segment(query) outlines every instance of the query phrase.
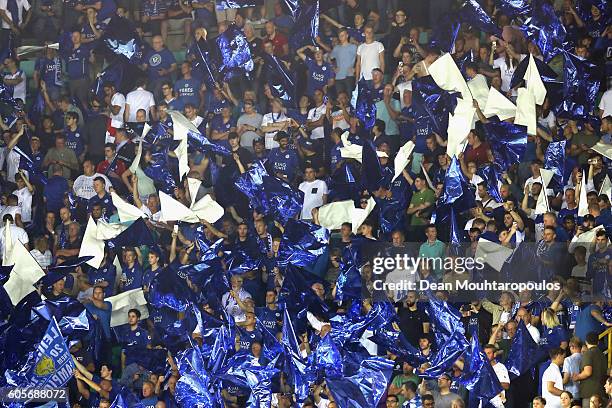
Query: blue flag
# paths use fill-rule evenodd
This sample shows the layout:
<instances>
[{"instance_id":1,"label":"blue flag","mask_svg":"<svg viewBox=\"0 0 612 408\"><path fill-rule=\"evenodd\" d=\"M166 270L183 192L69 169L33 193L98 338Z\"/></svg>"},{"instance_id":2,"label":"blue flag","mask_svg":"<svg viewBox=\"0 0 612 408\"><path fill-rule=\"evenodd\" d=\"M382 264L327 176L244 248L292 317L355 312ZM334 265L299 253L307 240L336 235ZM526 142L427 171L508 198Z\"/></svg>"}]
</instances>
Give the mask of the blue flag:
<instances>
[{"instance_id":1,"label":"blue flag","mask_svg":"<svg viewBox=\"0 0 612 408\"><path fill-rule=\"evenodd\" d=\"M537 45L540 50L545 62L549 61L561 51L566 35L566 31L562 23L556 14L553 5L546 1L542 0L534 0L532 4L533 9L530 17L519 28L530 41Z\"/></svg>"},{"instance_id":2,"label":"blue flag","mask_svg":"<svg viewBox=\"0 0 612 408\"><path fill-rule=\"evenodd\" d=\"M141 47L142 42L131 21L125 18L115 15L110 20L101 38L100 43L104 45L111 53L125 57L129 61L133 61Z\"/></svg>"},{"instance_id":3,"label":"blue flag","mask_svg":"<svg viewBox=\"0 0 612 408\"><path fill-rule=\"evenodd\" d=\"M303 199L303 192L294 190L290 185L274 176L269 175L264 167L262 163L256 163L245 173L240 175L235 182L236 187L248 198L252 208L265 215L269 215L283 223L286 223L291 218L298 216L301 212Z\"/></svg>"},{"instance_id":4,"label":"blue flag","mask_svg":"<svg viewBox=\"0 0 612 408\"><path fill-rule=\"evenodd\" d=\"M534 58L534 61L537 68L540 76L545 85L550 82L554 82L558 76L556 72L547 64L538 58ZM510 88L515 88L520 85L524 78L527 69L529 65L530 58L526 57L527 58L523 58L517 66L512 77Z\"/></svg>"},{"instance_id":5,"label":"blue flag","mask_svg":"<svg viewBox=\"0 0 612 408\"><path fill-rule=\"evenodd\" d=\"M491 148L494 158L494 162L502 172L507 171L512 165L520 162L525 154L527 143L527 130L526 126L518 125L511 123L490 121L482 124L483 129Z\"/></svg>"},{"instance_id":6,"label":"blue flag","mask_svg":"<svg viewBox=\"0 0 612 408\"><path fill-rule=\"evenodd\" d=\"M495 4L498 9L504 14L511 18L525 15L530 13L531 7L527 0L495 0Z\"/></svg>"},{"instance_id":7,"label":"blue flag","mask_svg":"<svg viewBox=\"0 0 612 408\"><path fill-rule=\"evenodd\" d=\"M461 213L470 209L476 206L475 199L475 194L470 184L463 173L457 157L454 155L445 175L442 194L437 201L437 207L435 215L435 223L443 222L450 214L451 205L457 213Z\"/></svg>"},{"instance_id":8,"label":"blue flag","mask_svg":"<svg viewBox=\"0 0 612 408\"><path fill-rule=\"evenodd\" d=\"M209 141L207 137L200 132L196 132L189 130L188 133L188 144L194 148L203 152L210 152L226 156L231 156L231 152L225 146Z\"/></svg>"},{"instance_id":9,"label":"blue flag","mask_svg":"<svg viewBox=\"0 0 612 408\"><path fill-rule=\"evenodd\" d=\"M358 83L356 104L355 105L355 114L358 119L362 121L366 130L371 130L374 125L376 118L376 107L373 101L372 92L370 88L364 80Z\"/></svg>"},{"instance_id":10,"label":"blue flag","mask_svg":"<svg viewBox=\"0 0 612 408\"><path fill-rule=\"evenodd\" d=\"M224 74L226 80L238 73L242 72L247 74L253 70L254 66L248 42L244 34L239 28L233 24L228 27L226 31L221 34L217 37L216 41L222 61L219 71Z\"/></svg>"},{"instance_id":11,"label":"blue flag","mask_svg":"<svg viewBox=\"0 0 612 408\"><path fill-rule=\"evenodd\" d=\"M564 185L565 152L567 140L560 141L549 143L545 153L544 168L554 171L553 181L555 182L554 186L558 189L562 189Z\"/></svg>"},{"instance_id":12,"label":"blue flag","mask_svg":"<svg viewBox=\"0 0 612 408\"><path fill-rule=\"evenodd\" d=\"M484 407L490 400L500 393L503 389L499 380L485 354L481 351L477 333L473 333L471 339L470 348L466 353L463 373L459 381L463 385L470 391L470 406L478 406L481 401Z\"/></svg>"},{"instance_id":13,"label":"blue flag","mask_svg":"<svg viewBox=\"0 0 612 408\"><path fill-rule=\"evenodd\" d=\"M307 222L290 219L286 224L279 248L279 255L278 266L284 266L290 264L303 267L313 265L325 250L329 242L330 232L324 227Z\"/></svg>"},{"instance_id":14,"label":"blue flag","mask_svg":"<svg viewBox=\"0 0 612 408\"><path fill-rule=\"evenodd\" d=\"M366 140L363 146L362 153L362 173L361 178L363 186L371 195L378 191L381 187L384 188L383 183L385 178L381 164L377 155L376 150L372 142Z\"/></svg>"},{"instance_id":15,"label":"blue flag","mask_svg":"<svg viewBox=\"0 0 612 408\"><path fill-rule=\"evenodd\" d=\"M294 51L306 45L316 45L315 39L319 34L319 12L320 14L319 0L315 0L310 3L307 3L302 1L298 9L297 14L294 19L295 22L292 26L289 36L289 48Z\"/></svg>"},{"instance_id":16,"label":"blue flag","mask_svg":"<svg viewBox=\"0 0 612 408\"><path fill-rule=\"evenodd\" d=\"M131 391L126 387L122 387L109 408L145 408L144 404L140 402L140 399Z\"/></svg>"},{"instance_id":17,"label":"blue flag","mask_svg":"<svg viewBox=\"0 0 612 408\"><path fill-rule=\"evenodd\" d=\"M501 174L499 170L495 164L487 164L482 166L477 170L477 174L485 181L487 190L489 194L495 201L499 203L503 202L500 192L499 187L499 183L501 180Z\"/></svg>"},{"instance_id":18,"label":"blue flag","mask_svg":"<svg viewBox=\"0 0 612 408\"><path fill-rule=\"evenodd\" d=\"M129 227L114 238L107 241L110 248L115 248L146 245L153 246L156 242L144 219L140 218L133 222Z\"/></svg>"},{"instance_id":19,"label":"blue flag","mask_svg":"<svg viewBox=\"0 0 612 408\"><path fill-rule=\"evenodd\" d=\"M518 325L516 333L512 340L511 346L505 364L507 369L512 378L517 377L527 372L538 363L546 358L545 353L533 339L522 319Z\"/></svg>"},{"instance_id":20,"label":"blue flag","mask_svg":"<svg viewBox=\"0 0 612 408\"><path fill-rule=\"evenodd\" d=\"M36 351L34 364L31 368L26 376L28 382L23 386L32 387L63 387L72 377L75 366L65 341L61 334L60 329L56 320L52 319Z\"/></svg>"},{"instance_id":21,"label":"blue flag","mask_svg":"<svg viewBox=\"0 0 612 408\"><path fill-rule=\"evenodd\" d=\"M601 68L580 57L564 51L563 56L564 60L562 98L561 104L553 107L554 113L559 117L582 120L593 113L597 96L603 76L603 72Z\"/></svg>"},{"instance_id":22,"label":"blue flag","mask_svg":"<svg viewBox=\"0 0 612 408\"><path fill-rule=\"evenodd\" d=\"M266 81L269 85L271 91L274 96L282 100L287 105L295 105L295 98L296 86L294 82L293 75L279 58L273 55L265 54L264 57L264 69Z\"/></svg>"},{"instance_id":23,"label":"blue flag","mask_svg":"<svg viewBox=\"0 0 612 408\"><path fill-rule=\"evenodd\" d=\"M449 114L453 114L457 104L457 93L450 93L440 88L430 75L412 80L413 94L413 107L415 111L417 132L426 135L435 132L442 136L447 136Z\"/></svg>"},{"instance_id":24,"label":"blue flag","mask_svg":"<svg viewBox=\"0 0 612 408\"><path fill-rule=\"evenodd\" d=\"M433 49L436 49L442 52L452 52L461 24L455 14L445 13L437 25L436 23L433 27L429 46Z\"/></svg>"},{"instance_id":25,"label":"blue flag","mask_svg":"<svg viewBox=\"0 0 612 408\"><path fill-rule=\"evenodd\" d=\"M501 29L492 21L491 17L487 14L476 0L465 0L458 13L459 21L469 25L487 33L493 34L499 37L502 35Z\"/></svg>"},{"instance_id":26,"label":"blue flag","mask_svg":"<svg viewBox=\"0 0 612 408\"><path fill-rule=\"evenodd\" d=\"M195 58L193 65L193 69L199 71L206 85L210 90L216 87L218 83L217 78L217 71L210 54L210 50L208 44L205 40L202 39L194 42L194 47L193 51Z\"/></svg>"},{"instance_id":27,"label":"blue flag","mask_svg":"<svg viewBox=\"0 0 612 408\"><path fill-rule=\"evenodd\" d=\"M99 98L104 98L104 85L107 83L113 84L117 90L120 90L123 79L124 73L124 64L125 64L122 60L118 59L106 67L103 71L99 73L96 79L92 88L92 92Z\"/></svg>"}]
</instances>

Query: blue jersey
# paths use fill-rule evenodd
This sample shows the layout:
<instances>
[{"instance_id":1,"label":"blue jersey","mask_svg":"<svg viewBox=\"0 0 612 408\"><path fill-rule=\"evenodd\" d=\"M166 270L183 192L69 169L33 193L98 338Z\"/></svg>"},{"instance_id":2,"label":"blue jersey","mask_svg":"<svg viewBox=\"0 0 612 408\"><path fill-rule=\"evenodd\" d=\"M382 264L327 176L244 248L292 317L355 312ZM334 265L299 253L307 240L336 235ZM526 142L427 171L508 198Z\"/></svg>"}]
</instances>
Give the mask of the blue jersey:
<instances>
[{"instance_id":1,"label":"blue jersey","mask_svg":"<svg viewBox=\"0 0 612 408\"><path fill-rule=\"evenodd\" d=\"M562 342L568 342L569 338L567 331L560 325L550 328L543 328L543 332L540 340L540 344L542 348L546 351L551 349L560 347Z\"/></svg>"},{"instance_id":2,"label":"blue jersey","mask_svg":"<svg viewBox=\"0 0 612 408\"><path fill-rule=\"evenodd\" d=\"M283 152L280 148L272 148L268 156L268 161L272 167L273 173L280 173L285 176L290 180L293 179L296 172L299 168L299 159L297 153L293 150L287 150Z\"/></svg>"},{"instance_id":3,"label":"blue jersey","mask_svg":"<svg viewBox=\"0 0 612 408\"><path fill-rule=\"evenodd\" d=\"M250 351L253 343L257 342L261 344L263 337L261 332L257 329L253 330L254 331L249 331L243 328L238 328L240 339L240 349Z\"/></svg>"},{"instance_id":4,"label":"blue jersey","mask_svg":"<svg viewBox=\"0 0 612 408\"><path fill-rule=\"evenodd\" d=\"M103 208L105 217L110 217L116 209L112 202L112 199L109 193L105 193L101 199L97 194L90 198L88 201L87 209L90 214L94 205L100 204Z\"/></svg>"},{"instance_id":5,"label":"blue jersey","mask_svg":"<svg viewBox=\"0 0 612 408\"><path fill-rule=\"evenodd\" d=\"M84 79L89 76L89 62L90 50L85 48L84 46L79 46L78 48L71 50L71 53L67 56L65 60L67 73L70 80L75 80Z\"/></svg>"},{"instance_id":6,"label":"blue jersey","mask_svg":"<svg viewBox=\"0 0 612 408\"><path fill-rule=\"evenodd\" d=\"M331 65L324 62L321 66L317 62L310 58L306 58L305 63L307 70L307 95L312 96L315 90L320 89L327 85L329 80L335 78L335 74L333 69Z\"/></svg>"},{"instance_id":7,"label":"blue jersey","mask_svg":"<svg viewBox=\"0 0 612 408\"><path fill-rule=\"evenodd\" d=\"M78 158L84 152L85 144L83 138L83 134L81 130L77 127L76 131L69 130L71 129L66 128L64 132L66 136L65 144L67 148L74 151Z\"/></svg>"},{"instance_id":8,"label":"blue jersey","mask_svg":"<svg viewBox=\"0 0 612 408\"><path fill-rule=\"evenodd\" d=\"M280 331L281 328L279 323L283 318L282 312L278 309L273 310L266 307L259 307L255 310L257 318L271 333L275 334Z\"/></svg>"},{"instance_id":9,"label":"blue jersey","mask_svg":"<svg viewBox=\"0 0 612 408\"><path fill-rule=\"evenodd\" d=\"M212 119L209 124L211 131L215 130L222 133L227 132L236 127L236 121L231 118L225 123L221 115L215 115Z\"/></svg>"},{"instance_id":10,"label":"blue jersey","mask_svg":"<svg viewBox=\"0 0 612 408\"><path fill-rule=\"evenodd\" d=\"M127 264L122 265L122 279L124 283L123 290L125 291L142 288L143 284L143 270L141 265L136 261L132 267L128 267Z\"/></svg>"},{"instance_id":11,"label":"blue jersey","mask_svg":"<svg viewBox=\"0 0 612 408\"><path fill-rule=\"evenodd\" d=\"M148 74L149 80L154 81L162 79L169 79L171 75L161 75L157 70L164 69L169 70L172 64L176 63L174 56L171 51L165 48L160 51L151 50L146 54L145 58L145 62L148 66Z\"/></svg>"},{"instance_id":12,"label":"blue jersey","mask_svg":"<svg viewBox=\"0 0 612 408\"><path fill-rule=\"evenodd\" d=\"M336 166L342 159L340 148L342 147L341 144L336 144L331 148L330 155L331 171L332 173L336 170Z\"/></svg>"},{"instance_id":13,"label":"blue jersey","mask_svg":"<svg viewBox=\"0 0 612 408\"><path fill-rule=\"evenodd\" d=\"M126 356L126 366L134 362L135 362L131 352L135 350L140 350L146 348L151 342L151 337L145 329L139 327L135 330L128 329L123 340L124 344L123 351Z\"/></svg>"},{"instance_id":14,"label":"blue jersey","mask_svg":"<svg viewBox=\"0 0 612 408\"><path fill-rule=\"evenodd\" d=\"M200 104L200 97L201 81L192 77L191 79L180 79L176 81L174 86L174 90L177 95L177 97L182 105L188 104L192 104L197 108Z\"/></svg>"},{"instance_id":15,"label":"blue jersey","mask_svg":"<svg viewBox=\"0 0 612 408\"><path fill-rule=\"evenodd\" d=\"M143 408L155 408L158 401L158 399L156 396L152 396L152 397L145 398L140 400L141 405L142 403Z\"/></svg>"},{"instance_id":16,"label":"blue jersey","mask_svg":"<svg viewBox=\"0 0 612 408\"><path fill-rule=\"evenodd\" d=\"M45 83L47 87L58 87L62 86L61 77L62 67L60 57L56 57L52 59L44 58L39 58L36 62L35 66L35 70L39 73L40 77Z\"/></svg>"},{"instance_id":17,"label":"blue jersey","mask_svg":"<svg viewBox=\"0 0 612 408\"><path fill-rule=\"evenodd\" d=\"M113 295L113 290L116 278L116 268L114 264L109 261L97 269L91 268L87 275L89 279L89 283L95 286L97 284L104 281L108 282L108 286L104 288L105 297L109 297Z\"/></svg>"}]
</instances>

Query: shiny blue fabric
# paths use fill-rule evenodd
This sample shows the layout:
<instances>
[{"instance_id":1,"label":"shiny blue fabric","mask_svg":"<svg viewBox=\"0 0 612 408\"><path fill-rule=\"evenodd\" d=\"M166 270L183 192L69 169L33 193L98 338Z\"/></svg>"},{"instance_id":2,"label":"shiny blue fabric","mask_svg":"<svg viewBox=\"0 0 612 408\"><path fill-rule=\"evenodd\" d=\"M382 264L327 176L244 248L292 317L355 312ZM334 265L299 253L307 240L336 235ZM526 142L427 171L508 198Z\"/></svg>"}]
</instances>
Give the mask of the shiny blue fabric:
<instances>
[{"instance_id":1,"label":"shiny blue fabric","mask_svg":"<svg viewBox=\"0 0 612 408\"><path fill-rule=\"evenodd\" d=\"M485 181L487 190L489 194L495 201L499 203L503 202L499 189L499 181L501 181L501 173L495 164L487 164L482 166L477 170L477 174Z\"/></svg>"},{"instance_id":2,"label":"shiny blue fabric","mask_svg":"<svg viewBox=\"0 0 612 408\"><path fill-rule=\"evenodd\" d=\"M502 33L500 28L492 21L491 17L487 14L476 0L465 0L458 13L459 21L462 23L469 25L487 33L495 35L501 38Z\"/></svg>"},{"instance_id":3,"label":"shiny blue fabric","mask_svg":"<svg viewBox=\"0 0 612 408\"><path fill-rule=\"evenodd\" d=\"M529 14L531 10L531 6L527 0L495 0L495 4L498 9L504 14L512 18Z\"/></svg>"},{"instance_id":4,"label":"shiny blue fabric","mask_svg":"<svg viewBox=\"0 0 612 408\"><path fill-rule=\"evenodd\" d=\"M458 224L454 210L451 206L450 219L450 228L449 251L453 256L461 256L461 247L463 240L463 230Z\"/></svg>"},{"instance_id":5,"label":"shiny blue fabric","mask_svg":"<svg viewBox=\"0 0 612 408\"><path fill-rule=\"evenodd\" d=\"M288 41L290 50L294 51L306 45L317 45L315 40L319 33L319 12L320 14L319 0L315 0L309 3L307 3L302 1L297 11L297 14L294 19L295 21L291 28Z\"/></svg>"},{"instance_id":6,"label":"shiny blue fabric","mask_svg":"<svg viewBox=\"0 0 612 408\"><path fill-rule=\"evenodd\" d=\"M222 155L228 156L232 155L228 148L220 144L214 143L208 140L206 136L199 132L188 131L188 144L192 147L203 152L210 152Z\"/></svg>"},{"instance_id":7,"label":"shiny blue fabric","mask_svg":"<svg viewBox=\"0 0 612 408\"><path fill-rule=\"evenodd\" d=\"M132 60L140 49L142 44L141 40L131 22L123 17L113 16L109 22L100 39L100 43L105 45L108 50L114 54L125 57L129 61L133 61Z\"/></svg>"},{"instance_id":8,"label":"shiny blue fabric","mask_svg":"<svg viewBox=\"0 0 612 408\"><path fill-rule=\"evenodd\" d=\"M254 66L248 42L244 34L239 28L233 24L228 27L226 31L221 34L217 37L216 41L222 61L219 71L223 74L225 79L227 80L237 73L248 73L252 71Z\"/></svg>"},{"instance_id":9,"label":"shiny blue fabric","mask_svg":"<svg viewBox=\"0 0 612 408\"><path fill-rule=\"evenodd\" d=\"M303 199L303 192L293 189L290 185L274 176L268 174L262 163L256 163L245 173L240 175L235 182L236 187L249 199L251 208L256 210L262 214L271 216L284 224L291 218L298 216L301 212Z\"/></svg>"},{"instance_id":10,"label":"shiny blue fabric","mask_svg":"<svg viewBox=\"0 0 612 408\"><path fill-rule=\"evenodd\" d=\"M527 372L539 362L544 360L546 357L544 352L532 338L523 321L521 320L518 325L516 333L512 340L511 346L506 360L504 364L508 370L511 378L515 378Z\"/></svg>"},{"instance_id":11,"label":"shiny blue fabric","mask_svg":"<svg viewBox=\"0 0 612 408\"><path fill-rule=\"evenodd\" d=\"M121 84L123 79L124 71L124 62L120 60L116 60L116 61L107 66L97 77L92 88L92 92L99 98L104 99L104 84L109 83L114 85L117 90L121 89Z\"/></svg>"},{"instance_id":12,"label":"shiny blue fabric","mask_svg":"<svg viewBox=\"0 0 612 408\"><path fill-rule=\"evenodd\" d=\"M144 245L148 245L150 246L155 245L156 241L143 218L140 218L135 221L125 230L113 239L107 241L108 245L114 248L121 247L132 247Z\"/></svg>"},{"instance_id":13,"label":"shiny blue fabric","mask_svg":"<svg viewBox=\"0 0 612 408\"><path fill-rule=\"evenodd\" d=\"M435 215L435 222L440 223L446 220L450 215L451 205L458 215L476 206L475 199L475 194L470 184L465 177L461 169L459 161L454 155L448 168L444 179L442 195L437 201L437 207Z\"/></svg>"},{"instance_id":14,"label":"shiny blue fabric","mask_svg":"<svg viewBox=\"0 0 612 408\"><path fill-rule=\"evenodd\" d=\"M154 181L156 185L165 193L172 196L176 187L176 183L167 166L167 161L160 157L166 154L160 151L160 155L154 154L154 161L143 168L143 172Z\"/></svg>"},{"instance_id":15,"label":"shiny blue fabric","mask_svg":"<svg viewBox=\"0 0 612 408\"><path fill-rule=\"evenodd\" d=\"M412 80L413 94L413 110L414 108L417 123L422 122L417 128L422 127L428 128L427 134L434 132L446 138L447 133L449 113L453 114L457 104L458 93L450 93L441 89L434 81L430 75Z\"/></svg>"},{"instance_id":16,"label":"shiny blue fabric","mask_svg":"<svg viewBox=\"0 0 612 408\"><path fill-rule=\"evenodd\" d=\"M370 141L366 140L364 143L362 152L362 165L361 180L364 188L372 195L382 187L384 182L384 176L382 167L377 155L375 147Z\"/></svg>"},{"instance_id":17,"label":"shiny blue fabric","mask_svg":"<svg viewBox=\"0 0 612 408\"><path fill-rule=\"evenodd\" d=\"M136 395L126 387L122 387L120 391L112 402L110 408L145 408L144 405L140 401L139 397Z\"/></svg>"},{"instance_id":18,"label":"shiny blue fabric","mask_svg":"<svg viewBox=\"0 0 612 408\"><path fill-rule=\"evenodd\" d=\"M540 76L546 87L547 82L554 82L558 76L556 72L549 67L549 65L542 61L538 58L534 58L534 61L537 68ZM514 88L520 85L523 80L525 74L528 67L530 58L527 56L517 65L511 80L510 88ZM550 94L546 96L550 98Z\"/></svg>"},{"instance_id":19,"label":"shiny blue fabric","mask_svg":"<svg viewBox=\"0 0 612 408\"><path fill-rule=\"evenodd\" d=\"M480 348L480 346L477 333L473 333L470 344L470 349L466 351L463 374L458 381L470 391L470 401L476 402L475 406L479 405L477 401L481 401L484 405L503 390L499 380L486 356Z\"/></svg>"},{"instance_id":20,"label":"shiny blue fabric","mask_svg":"<svg viewBox=\"0 0 612 408\"><path fill-rule=\"evenodd\" d=\"M554 171L553 179L557 185L550 186L561 190L564 185L565 152L567 141L563 140L561 141L553 142L549 143L545 153L544 168Z\"/></svg>"},{"instance_id":21,"label":"shiny blue fabric","mask_svg":"<svg viewBox=\"0 0 612 408\"><path fill-rule=\"evenodd\" d=\"M280 244L277 264L280 266L285 266L290 263L296 266L306 266L314 264L319 256L323 253L329 242L330 235L330 231L323 227L305 221L289 219L285 228Z\"/></svg>"},{"instance_id":22,"label":"shiny blue fabric","mask_svg":"<svg viewBox=\"0 0 612 408\"><path fill-rule=\"evenodd\" d=\"M218 72L211 57L209 47L205 40L202 39L195 42L194 49L195 58L193 65L193 69L201 73L204 82L209 89L215 88L218 83L216 76Z\"/></svg>"},{"instance_id":23,"label":"shiny blue fabric","mask_svg":"<svg viewBox=\"0 0 612 408\"><path fill-rule=\"evenodd\" d=\"M264 72L272 94L283 101L287 105L294 105L296 96L296 87L293 75L279 58L273 55L266 54L263 56L264 62Z\"/></svg>"},{"instance_id":24,"label":"shiny blue fabric","mask_svg":"<svg viewBox=\"0 0 612 408\"><path fill-rule=\"evenodd\" d=\"M332 336L328 334L320 340L314 353L314 362L318 371L323 372L327 380L337 377L342 377L344 368L342 356L340 350L333 341Z\"/></svg>"},{"instance_id":25,"label":"shiny blue fabric","mask_svg":"<svg viewBox=\"0 0 612 408\"><path fill-rule=\"evenodd\" d=\"M553 5L543 0L534 0L532 3L533 10L529 18L519 28L530 41L537 45L540 50L545 62L549 62L553 57L559 53L566 36L566 31L563 25L555 13Z\"/></svg>"},{"instance_id":26,"label":"shiny blue fabric","mask_svg":"<svg viewBox=\"0 0 612 408\"><path fill-rule=\"evenodd\" d=\"M263 5L263 0L221 0L216 2L216 9L220 10L231 9L237 9L245 7L252 7L259 6Z\"/></svg>"},{"instance_id":27,"label":"shiny blue fabric","mask_svg":"<svg viewBox=\"0 0 612 408\"><path fill-rule=\"evenodd\" d=\"M603 72L601 68L575 55L564 51L563 56L564 62L562 96L562 104L552 107L555 114L560 117L578 120L582 120L594 111L596 99L601 83L603 76Z\"/></svg>"},{"instance_id":28,"label":"shiny blue fabric","mask_svg":"<svg viewBox=\"0 0 612 408\"><path fill-rule=\"evenodd\" d=\"M518 125L512 123L490 121L487 123L483 123L482 126L488 142L489 142L495 163L502 172L507 171L512 165L520 162L525 154L527 143L527 130L526 126Z\"/></svg>"},{"instance_id":29,"label":"shiny blue fabric","mask_svg":"<svg viewBox=\"0 0 612 408\"><path fill-rule=\"evenodd\" d=\"M455 14L446 13L441 18L440 22L434 25L432 32L429 46L434 49L438 49L442 52L451 52L454 46L461 24L458 20Z\"/></svg>"},{"instance_id":30,"label":"shiny blue fabric","mask_svg":"<svg viewBox=\"0 0 612 408\"><path fill-rule=\"evenodd\" d=\"M153 278L149 287L148 301L151 306L158 308L167 307L179 312L183 312L194 302L194 297L185 280L180 278L176 273L170 270L163 270Z\"/></svg>"},{"instance_id":31,"label":"shiny blue fabric","mask_svg":"<svg viewBox=\"0 0 612 408\"><path fill-rule=\"evenodd\" d=\"M358 119L363 122L365 129L369 131L374 125L376 118L376 107L373 101L371 90L365 81L360 81L358 85L358 92L355 110L355 114Z\"/></svg>"}]
</instances>

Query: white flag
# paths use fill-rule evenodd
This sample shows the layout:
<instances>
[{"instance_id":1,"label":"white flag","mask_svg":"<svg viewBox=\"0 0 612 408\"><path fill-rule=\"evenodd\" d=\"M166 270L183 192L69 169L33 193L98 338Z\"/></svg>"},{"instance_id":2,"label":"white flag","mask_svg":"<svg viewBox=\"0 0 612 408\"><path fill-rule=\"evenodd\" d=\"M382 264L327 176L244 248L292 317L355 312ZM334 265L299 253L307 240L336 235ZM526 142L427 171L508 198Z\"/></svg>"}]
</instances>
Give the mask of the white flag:
<instances>
[{"instance_id":1,"label":"white flag","mask_svg":"<svg viewBox=\"0 0 612 408\"><path fill-rule=\"evenodd\" d=\"M610 199L612 199L611 194L612 196L612 183L607 174L602 184L599 193L599 195L605 194Z\"/></svg>"},{"instance_id":2,"label":"white flag","mask_svg":"<svg viewBox=\"0 0 612 408\"><path fill-rule=\"evenodd\" d=\"M45 274L42 268L20 241L14 243L9 260L9 265L14 265L8 280L4 285L4 287L13 305L19 303L23 298L34 290L34 284L44 276Z\"/></svg>"},{"instance_id":3,"label":"white flag","mask_svg":"<svg viewBox=\"0 0 612 408\"><path fill-rule=\"evenodd\" d=\"M128 322L128 311L131 309L138 309L141 313L141 320L148 318L148 308L146 307L147 303L142 288L127 291L105 299L112 304L110 326L114 327L129 323Z\"/></svg>"},{"instance_id":4,"label":"white flag","mask_svg":"<svg viewBox=\"0 0 612 408\"><path fill-rule=\"evenodd\" d=\"M525 88L519 88L518 90L516 115L514 123L520 125L527 126L527 133L530 135L536 135L537 123L536 109L535 102L535 98L533 94Z\"/></svg>"},{"instance_id":5,"label":"white flag","mask_svg":"<svg viewBox=\"0 0 612 408\"><path fill-rule=\"evenodd\" d=\"M352 229L353 234L357 234L361 225L367 218L374 208L376 204L375 198L370 197L367 204L366 209L358 208L353 208L351 217Z\"/></svg>"},{"instance_id":6,"label":"white flag","mask_svg":"<svg viewBox=\"0 0 612 408\"><path fill-rule=\"evenodd\" d=\"M487 101L483 113L486 117L489 117L497 115L502 121L516 116L516 112L517 108L512 102L493 87L492 86L489 90Z\"/></svg>"},{"instance_id":7,"label":"white flag","mask_svg":"<svg viewBox=\"0 0 612 408\"><path fill-rule=\"evenodd\" d=\"M354 208L354 204L353 200L346 200L344 201L340 201L334 202L321 206L318 212L319 224L324 227L330 230L339 229L344 222L351 222L351 215Z\"/></svg>"},{"instance_id":8,"label":"white flag","mask_svg":"<svg viewBox=\"0 0 612 408\"><path fill-rule=\"evenodd\" d=\"M394 176L392 182L396 180L398 176L402 173L404 169L409 162L409 159L415 146L412 141L409 141L399 149L394 160Z\"/></svg>"},{"instance_id":9,"label":"white flag","mask_svg":"<svg viewBox=\"0 0 612 408\"><path fill-rule=\"evenodd\" d=\"M591 147L591 149L601 154L605 157L611 160L612 160L612 145L608 144L606 144L600 141L598 143Z\"/></svg>"},{"instance_id":10,"label":"white flag","mask_svg":"<svg viewBox=\"0 0 612 408\"><path fill-rule=\"evenodd\" d=\"M104 257L105 244L103 240L97 238L97 233L98 227L92 217L90 217L85 231L79 253L79 257L86 256L95 256L85 263L96 269L100 267Z\"/></svg>"},{"instance_id":11,"label":"white flag","mask_svg":"<svg viewBox=\"0 0 612 408\"><path fill-rule=\"evenodd\" d=\"M587 195L586 180L585 172L583 170L583 173L581 183L579 202L578 209L578 216L581 217L585 216L585 215L589 214L588 207Z\"/></svg>"},{"instance_id":12,"label":"white flag","mask_svg":"<svg viewBox=\"0 0 612 408\"><path fill-rule=\"evenodd\" d=\"M503 265L506 260L513 252L513 250L483 238L480 238L476 249L475 255L476 259L481 258L488 264L496 270L501 271Z\"/></svg>"},{"instance_id":13,"label":"white flag","mask_svg":"<svg viewBox=\"0 0 612 408\"><path fill-rule=\"evenodd\" d=\"M533 56L530 53L529 58L529 63L527 69L523 78L526 82L527 90L531 92L537 105L542 105L546 96L546 89L542 80Z\"/></svg>"},{"instance_id":14,"label":"white flag","mask_svg":"<svg viewBox=\"0 0 612 408\"><path fill-rule=\"evenodd\" d=\"M126 202L119 196L115 192L111 192L111 196L113 204L117 209L119 218L122 223L136 220L140 218L148 218L146 214L140 209L133 205Z\"/></svg>"}]
</instances>

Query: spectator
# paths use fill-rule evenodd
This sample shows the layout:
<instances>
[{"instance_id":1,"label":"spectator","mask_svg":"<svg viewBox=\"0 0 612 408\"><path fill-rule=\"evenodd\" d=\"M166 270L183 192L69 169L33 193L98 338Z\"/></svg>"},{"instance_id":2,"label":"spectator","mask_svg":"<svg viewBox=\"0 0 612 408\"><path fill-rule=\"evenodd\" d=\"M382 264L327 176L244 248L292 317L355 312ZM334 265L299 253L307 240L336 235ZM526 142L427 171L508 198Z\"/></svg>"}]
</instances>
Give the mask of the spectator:
<instances>
[{"instance_id":1,"label":"spectator","mask_svg":"<svg viewBox=\"0 0 612 408\"><path fill-rule=\"evenodd\" d=\"M355 78L359 81L363 79L371 82L372 78L372 70L377 68L384 73L385 69L384 53L385 47L379 42L374 40L374 29L370 26L366 26L364 30L365 38L365 42L357 47L357 54L355 72Z\"/></svg>"},{"instance_id":2,"label":"spectator","mask_svg":"<svg viewBox=\"0 0 612 408\"><path fill-rule=\"evenodd\" d=\"M605 380L606 370L605 358L598 346L598 337L596 332L589 332L586 336L585 342L587 350L583 352L579 373L572 374L572 381L579 383L579 391L583 406L587 406L592 396L604 397L605 393L603 386Z\"/></svg>"},{"instance_id":3,"label":"spectator","mask_svg":"<svg viewBox=\"0 0 612 408\"><path fill-rule=\"evenodd\" d=\"M552 348L549 352L551 362L544 372L542 378L542 391L541 393L542 397L546 399L548 406L555 407L561 407L561 399L560 397L563 392L563 381L560 369L563 365L565 357L565 351L560 348Z\"/></svg>"},{"instance_id":4,"label":"spectator","mask_svg":"<svg viewBox=\"0 0 612 408\"><path fill-rule=\"evenodd\" d=\"M147 90L145 90L145 81L142 79L135 80L136 88L127 94L124 113L124 122L136 122L136 113L141 109L145 110L147 119L155 119L155 100L153 94ZM161 90L161 83L160 88Z\"/></svg>"}]
</instances>

